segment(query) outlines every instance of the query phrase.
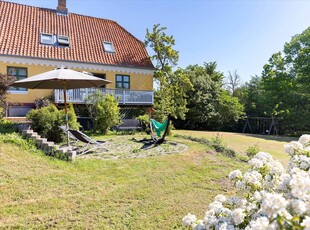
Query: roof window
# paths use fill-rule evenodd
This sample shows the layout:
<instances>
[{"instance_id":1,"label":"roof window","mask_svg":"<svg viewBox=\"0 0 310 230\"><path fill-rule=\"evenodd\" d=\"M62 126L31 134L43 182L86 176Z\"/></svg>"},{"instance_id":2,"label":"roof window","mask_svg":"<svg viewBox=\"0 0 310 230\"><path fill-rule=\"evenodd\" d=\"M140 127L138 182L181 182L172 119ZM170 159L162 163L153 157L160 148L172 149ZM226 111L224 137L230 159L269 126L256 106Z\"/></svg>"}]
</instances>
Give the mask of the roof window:
<instances>
[{"instance_id":1,"label":"roof window","mask_svg":"<svg viewBox=\"0 0 310 230\"><path fill-rule=\"evenodd\" d=\"M114 53L115 53L115 50L113 45L112 42L103 42L104 50L105 52Z\"/></svg>"},{"instance_id":2,"label":"roof window","mask_svg":"<svg viewBox=\"0 0 310 230\"><path fill-rule=\"evenodd\" d=\"M40 39L40 43L42 44L49 45L53 45L54 43L54 39L52 34L49 34L41 33Z\"/></svg>"},{"instance_id":3,"label":"roof window","mask_svg":"<svg viewBox=\"0 0 310 230\"><path fill-rule=\"evenodd\" d=\"M69 36L58 36L58 45L61 46L69 46L70 44Z\"/></svg>"}]
</instances>

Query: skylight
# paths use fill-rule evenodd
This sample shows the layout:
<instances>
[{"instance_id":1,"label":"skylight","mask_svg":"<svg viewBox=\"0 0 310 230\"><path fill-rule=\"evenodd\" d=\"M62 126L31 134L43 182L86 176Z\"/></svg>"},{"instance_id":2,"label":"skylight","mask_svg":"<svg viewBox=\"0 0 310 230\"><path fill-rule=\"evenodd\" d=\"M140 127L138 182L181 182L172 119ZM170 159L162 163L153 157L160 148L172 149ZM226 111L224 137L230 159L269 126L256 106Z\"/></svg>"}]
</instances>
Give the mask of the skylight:
<instances>
[{"instance_id":1,"label":"skylight","mask_svg":"<svg viewBox=\"0 0 310 230\"><path fill-rule=\"evenodd\" d=\"M113 42L103 42L104 50L105 52L114 53L115 51L114 47L112 43Z\"/></svg>"},{"instance_id":2,"label":"skylight","mask_svg":"<svg viewBox=\"0 0 310 230\"><path fill-rule=\"evenodd\" d=\"M61 46L69 46L70 45L69 36L58 36L58 45Z\"/></svg>"},{"instance_id":3,"label":"skylight","mask_svg":"<svg viewBox=\"0 0 310 230\"><path fill-rule=\"evenodd\" d=\"M41 33L40 40L41 44L49 45L53 45L54 43L53 35L51 34L49 34Z\"/></svg>"}]
</instances>

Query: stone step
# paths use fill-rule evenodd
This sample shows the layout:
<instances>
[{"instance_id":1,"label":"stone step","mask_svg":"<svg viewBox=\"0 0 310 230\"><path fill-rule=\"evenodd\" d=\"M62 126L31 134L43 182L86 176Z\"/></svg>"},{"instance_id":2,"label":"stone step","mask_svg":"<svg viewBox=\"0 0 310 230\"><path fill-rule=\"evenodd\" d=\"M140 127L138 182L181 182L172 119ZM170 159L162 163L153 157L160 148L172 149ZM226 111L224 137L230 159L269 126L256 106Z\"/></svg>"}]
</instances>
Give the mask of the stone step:
<instances>
[{"instance_id":1,"label":"stone step","mask_svg":"<svg viewBox=\"0 0 310 230\"><path fill-rule=\"evenodd\" d=\"M37 148L40 148L41 150L43 143L47 142L47 139L45 138L38 138L36 141Z\"/></svg>"}]
</instances>

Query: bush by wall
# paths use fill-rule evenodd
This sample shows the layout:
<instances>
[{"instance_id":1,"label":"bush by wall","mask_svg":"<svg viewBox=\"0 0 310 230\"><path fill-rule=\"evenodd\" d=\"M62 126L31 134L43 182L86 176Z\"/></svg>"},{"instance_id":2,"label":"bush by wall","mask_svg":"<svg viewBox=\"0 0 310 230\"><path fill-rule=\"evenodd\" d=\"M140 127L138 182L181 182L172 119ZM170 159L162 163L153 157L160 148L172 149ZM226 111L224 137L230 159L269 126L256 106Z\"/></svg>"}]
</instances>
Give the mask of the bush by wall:
<instances>
[{"instance_id":1,"label":"bush by wall","mask_svg":"<svg viewBox=\"0 0 310 230\"><path fill-rule=\"evenodd\" d=\"M55 105L50 105L39 109L31 110L27 115L27 119L32 122L32 129L43 137L44 137L51 141L58 143L63 141L65 136L62 130L59 129L59 126L65 125L65 114L64 110L58 110ZM79 129L80 126L77 120L72 104L69 104L68 109L68 119L69 127L73 129Z\"/></svg>"},{"instance_id":2,"label":"bush by wall","mask_svg":"<svg viewBox=\"0 0 310 230\"><path fill-rule=\"evenodd\" d=\"M98 131L104 134L106 134L111 127L116 126L121 123L120 113L120 109L118 105L118 103L115 99L114 96L106 94L106 95L99 91L95 91L93 94L89 95L89 96L85 101L86 104L91 118L92 118L94 127L94 132Z\"/></svg>"}]
</instances>

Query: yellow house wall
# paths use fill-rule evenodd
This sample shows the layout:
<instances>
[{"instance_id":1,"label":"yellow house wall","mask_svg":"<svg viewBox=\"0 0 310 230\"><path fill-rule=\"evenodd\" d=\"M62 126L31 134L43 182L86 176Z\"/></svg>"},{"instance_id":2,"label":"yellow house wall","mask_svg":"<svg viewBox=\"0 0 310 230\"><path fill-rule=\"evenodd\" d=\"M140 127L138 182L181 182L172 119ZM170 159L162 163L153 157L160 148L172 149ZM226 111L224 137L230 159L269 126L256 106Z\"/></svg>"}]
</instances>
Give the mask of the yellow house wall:
<instances>
[{"instance_id":1,"label":"yellow house wall","mask_svg":"<svg viewBox=\"0 0 310 230\"><path fill-rule=\"evenodd\" d=\"M85 71L100 74L106 74L106 79L112 82L106 86L106 88L115 89L116 74L126 75L130 75L130 90L153 90L153 76L150 74L140 74L129 72L101 71L96 71L89 69L83 69L77 68L74 70L81 71ZM18 94L10 93L7 98L7 102L15 104L24 103L33 103L37 98L46 97L52 95L53 90L48 90L34 89L36 90L29 89L27 93ZM28 77L30 77L42 73L49 71L56 68L52 66L40 65L28 65L12 63L5 63L0 61L0 73L7 74L7 67L20 67L27 68L28 73Z\"/></svg>"}]
</instances>

